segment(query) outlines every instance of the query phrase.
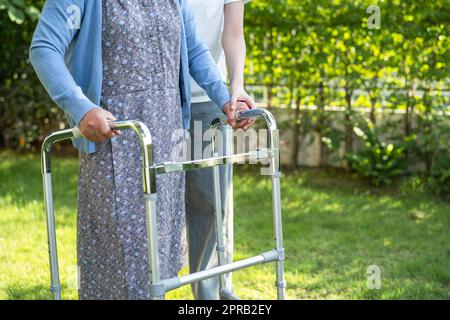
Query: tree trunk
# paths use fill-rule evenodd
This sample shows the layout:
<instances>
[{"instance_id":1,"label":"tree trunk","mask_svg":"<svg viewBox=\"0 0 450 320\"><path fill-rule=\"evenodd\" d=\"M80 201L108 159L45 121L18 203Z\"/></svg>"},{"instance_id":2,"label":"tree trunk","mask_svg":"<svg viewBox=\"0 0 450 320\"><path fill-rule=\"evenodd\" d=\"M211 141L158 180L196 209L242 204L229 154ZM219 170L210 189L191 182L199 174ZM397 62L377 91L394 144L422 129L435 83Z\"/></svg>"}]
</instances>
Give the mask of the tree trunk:
<instances>
[{"instance_id":1,"label":"tree trunk","mask_svg":"<svg viewBox=\"0 0 450 320\"><path fill-rule=\"evenodd\" d=\"M346 102L345 121L345 149L346 153L353 152L353 129L351 116L352 114L352 100L353 90L349 88L348 82L345 86L345 98Z\"/></svg>"},{"instance_id":2,"label":"tree trunk","mask_svg":"<svg viewBox=\"0 0 450 320\"><path fill-rule=\"evenodd\" d=\"M377 92L376 91L378 86L378 76L376 76L373 81L373 86L372 93L370 96L371 105L370 114L370 118L371 122L375 125L376 123L376 102L377 100L375 95L373 91Z\"/></svg>"},{"instance_id":3,"label":"tree trunk","mask_svg":"<svg viewBox=\"0 0 450 320\"><path fill-rule=\"evenodd\" d=\"M318 118L317 123L318 121L317 131L319 138L319 164L322 168L327 165L327 161L328 151L327 147L322 140L326 126L326 113L325 108L326 104L325 91L325 87L323 81L320 81L319 86L318 112Z\"/></svg>"},{"instance_id":4,"label":"tree trunk","mask_svg":"<svg viewBox=\"0 0 450 320\"><path fill-rule=\"evenodd\" d=\"M270 65L269 69L270 71L270 75L271 75L268 87L268 101L267 108L270 109L272 108L273 92L272 92L274 84L273 78L274 79L273 65L274 57L273 58L274 46L273 31L271 28L269 36L269 46L268 44L270 55Z\"/></svg>"},{"instance_id":5,"label":"tree trunk","mask_svg":"<svg viewBox=\"0 0 450 320\"><path fill-rule=\"evenodd\" d=\"M301 118L300 105L301 107L301 100L300 93L297 98L294 116L294 122L295 120L293 131L293 150L291 158L291 164L293 168L298 168L299 166L299 162L298 157L300 150Z\"/></svg>"},{"instance_id":6,"label":"tree trunk","mask_svg":"<svg viewBox=\"0 0 450 320\"><path fill-rule=\"evenodd\" d=\"M425 108L424 116L425 116L424 126L422 134L426 136L432 134L432 125L430 122L429 117L431 116L432 108L431 103L433 102L429 98L431 91L431 85L424 91L423 101ZM429 148L428 146L423 146L425 147L424 154L425 172L427 176L431 176L433 164L434 153L433 149Z\"/></svg>"},{"instance_id":7,"label":"tree trunk","mask_svg":"<svg viewBox=\"0 0 450 320\"><path fill-rule=\"evenodd\" d=\"M5 136L1 130L0 128L0 149L5 148L6 148L6 140Z\"/></svg>"},{"instance_id":8,"label":"tree trunk","mask_svg":"<svg viewBox=\"0 0 450 320\"><path fill-rule=\"evenodd\" d=\"M375 125L376 123L376 102L373 98L373 100L371 100L371 104L370 117L371 122Z\"/></svg>"}]
</instances>

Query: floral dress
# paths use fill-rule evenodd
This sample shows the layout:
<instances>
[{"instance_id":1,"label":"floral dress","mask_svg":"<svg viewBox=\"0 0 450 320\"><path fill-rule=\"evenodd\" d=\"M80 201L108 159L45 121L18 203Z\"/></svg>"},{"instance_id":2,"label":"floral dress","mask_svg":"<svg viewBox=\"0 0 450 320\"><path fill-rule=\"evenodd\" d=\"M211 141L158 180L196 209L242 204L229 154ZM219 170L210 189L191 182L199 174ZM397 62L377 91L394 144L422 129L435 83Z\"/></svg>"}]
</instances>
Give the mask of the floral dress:
<instances>
[{"instance_id":1,"label":"floral dress","mask_svg":"<svg viewBox=\"0 0 450 320\"><path fill-rule=\"evenodd\" d=\"M96 153L89 155L81 152L79 158L78 225L79 299L148 299L148 256L145 222L145 211L142 187L141 147L136 134L130 130L123 130L121 136L96 144ZM171 161L171 152L180 141L171 138L173 133L183 127L182 121L179 74L180 70L180 49L181 15L178 0L103 0L103 83L101 105L119 120L140 120L148 126L152 135L155 153L155 162ZM184 195L184 173L174 173L157 176L158 197L157 203L161 278L175 277L184 263L185 250L183 233L185 222Z\"/></svg>"}]
</instances>

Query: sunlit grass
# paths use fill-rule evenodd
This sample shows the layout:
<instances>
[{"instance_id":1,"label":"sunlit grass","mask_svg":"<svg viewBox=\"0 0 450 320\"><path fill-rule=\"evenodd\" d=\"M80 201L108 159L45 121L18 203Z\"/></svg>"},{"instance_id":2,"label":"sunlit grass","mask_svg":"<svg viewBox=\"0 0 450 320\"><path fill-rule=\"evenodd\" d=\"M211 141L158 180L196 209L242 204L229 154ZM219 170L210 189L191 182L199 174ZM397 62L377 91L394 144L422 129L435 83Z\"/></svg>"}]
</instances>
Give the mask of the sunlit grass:
<instances>
[{"instance_id":1,"label":"sunlit grass","mask_svg":"<svg viewBox=\"0 0 450 320\"><path fill-rule=\"evenodd\" d=\"M282 179L283 210L286 256L287 298L292 299L450 299L450 205L422 192L409 191L405 188L382 190L372 190L355 178L331 171L308 170L286 173ZM35 155L21 155L3 152L0 156L0 299L49 299L49 279L45 221L42 194L39 157ZM270 180L242 169L235 176L235 258L240 259L271 249L273 245ZM71 158L57 158L54 162L54 192L57 218L61 276L65 299L77 299L76 260L76 160ZM251 299L276 299L274 284L274 265L268 264L237 272L233 276L236 291L241 297ZM368 290L366 268L371 265L378 265L382 271L382 286L380 290ZM168 294L167 298L192 299L190 287L186 286Z\"/></svg>"}]
</instances>

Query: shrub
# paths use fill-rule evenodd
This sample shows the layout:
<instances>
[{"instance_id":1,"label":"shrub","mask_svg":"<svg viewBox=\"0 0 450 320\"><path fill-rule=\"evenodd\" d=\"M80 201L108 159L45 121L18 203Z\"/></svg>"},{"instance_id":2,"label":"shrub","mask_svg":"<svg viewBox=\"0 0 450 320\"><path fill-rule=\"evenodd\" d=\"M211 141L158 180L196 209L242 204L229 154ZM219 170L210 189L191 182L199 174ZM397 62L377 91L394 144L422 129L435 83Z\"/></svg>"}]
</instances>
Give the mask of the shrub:
<instances>
[{"instance_id":1,"label":"shrub","mask_svg":"<svg viewBox=\"0 0 450 320\"><path fill-rule=\"evenodd\" d=\"M35 6L41 7L44 1L18 0L0 0L0 50L2 54L0 61L0 148L12 148L18 150L37 150L45 134L58 128L63 120L63 114L54 104L37 78L28 58L28 51L35 25L39 16L39 11Z\"/></svg>"},{"instance_id":2,"label":"shrub","mask_svg":"<svg viewBox=\"0 0 450 320\"><path fill-rule=\"evenodd\" d=\"M435 193L440 196L445 200L450 202L450 157L447 155L442 155L439 159L439 164L433 169L431 177L429 179L431 190Z\"/></svg>"},{"instance_id":3,"label":"shrub","mask_svg":"<svg viewBox=\"0 0 450 320\"><path fill-rule=\"evenodd\" d=\"M405 173L406 169L405 153L410 144L407 140L400 145L395 145L391 143L387 143L380 140L374 128L373 124L370 120L366 119L359 122L359 125L355 126L353 129L357 137L362 141L363 145L361 151L347 153L345 156L346 160L349 161L351 167L359 174L367 179L376 186L389 185L399 176Z\"/></svg>"},{"instance_id":4,"label":"shrub","mask_svg":"<svg viewBox=\"0 0 450 320\"><path fill-rule=\"evenodd\" d=\"M431 190L432 191L440 196L447 201L450 201L450 127L444 124L441 129L438 139L439 141L437 151L435 154L431 174L429 179Z\"/></svg>"}]
</instances>

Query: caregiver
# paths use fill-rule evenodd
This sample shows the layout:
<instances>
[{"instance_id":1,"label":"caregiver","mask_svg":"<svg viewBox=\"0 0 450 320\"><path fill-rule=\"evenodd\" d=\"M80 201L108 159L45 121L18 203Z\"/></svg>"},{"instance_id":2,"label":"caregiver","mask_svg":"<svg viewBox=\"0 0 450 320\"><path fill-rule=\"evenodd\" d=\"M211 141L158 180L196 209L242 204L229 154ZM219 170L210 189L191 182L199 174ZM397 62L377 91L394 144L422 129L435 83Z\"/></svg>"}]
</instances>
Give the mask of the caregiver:
<instances>
[{"instance_id":1,"label":"caregiver","mask_svg":"<svg viewBox=\"0 0 450 320\"><path fill-rule=\"evenodd\" d=\"M130 131L119 132L110 128L109 120L140 120L148 126L153 137L156 162L169 161L172 150L180 141L171 138L172 133L182 128L188 129L190 120L190 74L216 104L227 114L230 124L236 125L230 94L208 49L196 36L194 18L186 0L47 0L31 44L30 58L38 76L52 98L64 111L71 126L78 125L84 138L74 139L73 143L79 150L78 217L78 233L79 299L148 299L148 270L144 204L141 183L139 139ZM157 176L159 248L162 279L176 276L182 265L184 256L183 233L185 222L184 194L185 188L184 174Z\"/></svg>"},{"instance_id":2,"label":"caregiver","mask_svg":"<svg viewBox=\"0 0 450 320\"><path fill-rule=\"evenodd\" d=\"M196 20L197 31L211 51L214 60L217 64L223 78L227 79L227 68L233 104L244 100L249 107L256 108L255 101L244 91L244 71L246 56L246 45L244 35L244 3L250 1L238 0L189 0ZM187 236L189 248L189 264L191 273L197 272L217 266L218 262L216 247L216 235L214 231L215 221L215 204L212 167L198 170L191 170L186 173L186 202ZM220 116L221 111L219 106L208 97L207 93L192 80L191 131L192 150L196 150L194 144L202 144L198 138L204 137L212 121ZM226 263L231 263L233 259L233 208L232 204L233 192L233 170L232 165L224 165L219 167L222 208L221 216L224 227L223 231L226 245L224 251ZM192 284L193 295L196 299L205 300L219 299L219 277L214 277ZM227 290L232 293L231 272L225 277ZM203 141L202 151L208 149L209 141ZM203 133L195 139L199 127ZM194 158L201 158L202 154ZM246 127L251 125L251 120Z\"/></svg>"}]
</instances>

